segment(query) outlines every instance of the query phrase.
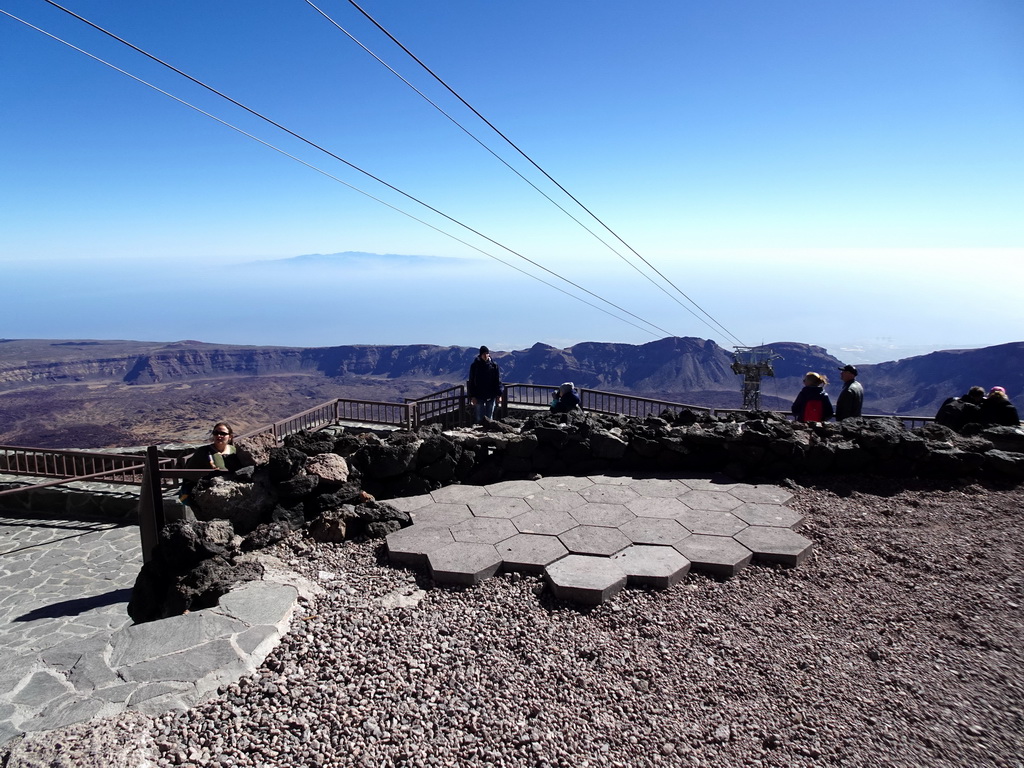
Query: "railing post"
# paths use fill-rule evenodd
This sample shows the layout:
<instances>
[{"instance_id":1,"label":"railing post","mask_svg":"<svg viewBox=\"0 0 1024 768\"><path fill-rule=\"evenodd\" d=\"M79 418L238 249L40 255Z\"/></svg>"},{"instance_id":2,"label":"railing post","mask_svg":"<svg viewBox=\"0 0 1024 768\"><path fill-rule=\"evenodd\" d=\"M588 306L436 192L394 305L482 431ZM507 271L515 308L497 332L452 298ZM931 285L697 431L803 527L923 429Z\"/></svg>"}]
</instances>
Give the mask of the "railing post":
<instances>
[{"instance_id":1,"label":"railing post","mask_svg":"<svg viewBox=\"0 0 1024 768\"><path fill-rule=\"evenodd\" d=\"M143 561L145 563L150 561L154 550L159 540L159 533L164 524L163 505L158 454L156 446L149 446L147 450L142 485L140 492L139 509L138 513Z\"/></svg>"}]
</instances>

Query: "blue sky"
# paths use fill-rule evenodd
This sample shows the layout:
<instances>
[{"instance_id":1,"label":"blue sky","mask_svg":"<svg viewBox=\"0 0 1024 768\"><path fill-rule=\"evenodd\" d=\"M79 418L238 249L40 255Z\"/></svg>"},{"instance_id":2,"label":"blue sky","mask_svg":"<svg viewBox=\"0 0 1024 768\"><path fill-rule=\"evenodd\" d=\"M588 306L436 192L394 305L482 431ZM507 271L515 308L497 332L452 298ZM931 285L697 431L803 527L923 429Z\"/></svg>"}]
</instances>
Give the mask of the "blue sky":
<instances>
[{"instance_id":1,"label":"blue sky","mask_svg":"<svg viewBox=\"0 0 1024 768\"><path fill-rule=\"evenodd\" d=\"M585 230L516 176L305 2L67 2L80 14L510 249L615 305L609 306L203 90L40 0L0 0L0 7L456 237L448 237L0 14L0 263L9 300L0 320L0 337L179 339L289 345L430 343L519 349L538 341L563 346L587 340L641 343L670 334L713 339L724 346L791 340L817 344L850 361L893 359L926 350L1021 340L1024 315L1024 5L1015 0L865 2L681 0L634 3L365 0L367 11L629 245L618 242L450 95L345 1L317 5L601 238ZM416 264L303 265L286 261L302 254L351 252L447 257ZM634 249L725 328L714 326L633 255ZM612 312L613 317L504 266L480 249Z\"/></svg>"}]
</instances>

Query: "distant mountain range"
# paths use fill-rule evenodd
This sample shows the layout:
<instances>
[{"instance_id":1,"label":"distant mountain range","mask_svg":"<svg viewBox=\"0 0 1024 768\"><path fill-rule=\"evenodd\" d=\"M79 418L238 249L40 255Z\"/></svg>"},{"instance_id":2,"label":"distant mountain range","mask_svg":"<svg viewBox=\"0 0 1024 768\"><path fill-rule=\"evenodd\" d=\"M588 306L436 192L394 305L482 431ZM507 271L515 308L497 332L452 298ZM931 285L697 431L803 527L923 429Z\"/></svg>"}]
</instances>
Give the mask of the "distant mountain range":
<instances>
[{"instance_id":1,"label":"distant mountain range","mask_svg":"<svg viewBox=\"0 0 1024 768\"><path fill-rule=\"evenodd\" d=\"M330 254L308 254L285 258L250 262L250 266L269 266L288 265L303 266L351 268L356 267L377 268L382 267L423 266L464 263L466 259L436 256L396 254L380 254L365 252L348 251Z\"/></svg>"},{"instance_id":2,"label":"distant mountain range","mask_svg":"<svg viewBox=\"0 0 1024 768\"><path fill-rule=\"evenodd\" d=\"M343 382L407 379L441 386L464 382L476 348L424 345L384 346L359 345L309 348L221 345L192 341L170 342L0 339L0 392L40 385L83 382L140 384L264 375L299 374L327 377ZM561 349L539 343L524 350L492 353L508 382L554 385L570 380L580 387L635 394L711 407L740 407L740 379L731 369L732 353L707 339L671 337L640 345L588 342ZM946 397L961 394L973 385L1005 387L1013 399L1024 393L1024 341L977 349L942 351L886 363L859 366L866 412L932 416ZM820 347L788 341L767 345L781 358L774 362L775 376L762 381L762 407L786 410L800 388L805 371L825 373L833 382L827 389L835 396L841 386L837 370L842 362Z\"/></svg>"}]
</instances>

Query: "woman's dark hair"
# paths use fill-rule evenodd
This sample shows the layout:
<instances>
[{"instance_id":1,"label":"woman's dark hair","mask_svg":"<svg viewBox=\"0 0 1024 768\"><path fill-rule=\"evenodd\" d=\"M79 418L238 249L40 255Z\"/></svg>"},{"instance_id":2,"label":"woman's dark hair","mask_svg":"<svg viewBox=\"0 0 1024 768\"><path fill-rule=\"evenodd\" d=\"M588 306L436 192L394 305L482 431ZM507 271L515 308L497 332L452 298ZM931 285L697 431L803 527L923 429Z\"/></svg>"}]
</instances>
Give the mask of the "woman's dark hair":
<instances>
[{"instance_id":1,"label":"woman's dark hair","mask_svg":"<svg viewBox=\"0 0 1024 768\"><path fill-rule=\"evenodd\" d=\"M212 431L216 431L219 429L221 429L228 432L229 438L229 442L233 442L233 430L231 426L226 422L217 422L214 426Z\"/></svg>"}]
</instances>

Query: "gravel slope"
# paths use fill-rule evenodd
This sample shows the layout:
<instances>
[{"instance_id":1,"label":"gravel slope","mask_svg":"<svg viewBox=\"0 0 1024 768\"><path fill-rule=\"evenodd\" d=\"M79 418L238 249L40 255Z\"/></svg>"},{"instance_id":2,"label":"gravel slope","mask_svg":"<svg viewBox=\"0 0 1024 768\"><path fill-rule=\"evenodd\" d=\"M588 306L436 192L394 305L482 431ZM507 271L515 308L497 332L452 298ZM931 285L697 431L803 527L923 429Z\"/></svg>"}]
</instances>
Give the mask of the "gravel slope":
<instances>
[{"instance_id":1,"label":"gravel slope","mask_svg":"<svg viewBox=\"0 0 1024 768\"><path fill-rule=\"evenodd\" d=\"M795 490L794 507L808 516L802 532L816 541L816 554L797 570L754 566L726 582L695 575L668 592L626 591L604 606L585 611L553 600L535 577L505 576L466 590L430 589L425 577L381 565L379 548L369 544L317 545L307 550L302 541L281 556L329 590L319 604L300 614L291 632L259 672L195 710L148 719L136 714L27 739L8 751L8 766L234 765L247 766L389 765L600 766L1024 766L1024 641L1021 637L1024 582L1019 524L1024 507L1024 489L994 489L975 484L941 489L873 481L854 485L832 480Z\"/></svg>"}]
</instances>

